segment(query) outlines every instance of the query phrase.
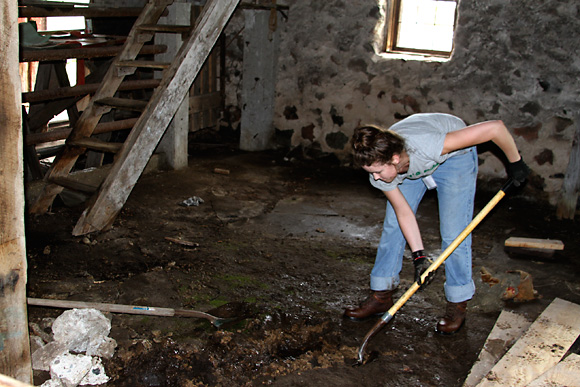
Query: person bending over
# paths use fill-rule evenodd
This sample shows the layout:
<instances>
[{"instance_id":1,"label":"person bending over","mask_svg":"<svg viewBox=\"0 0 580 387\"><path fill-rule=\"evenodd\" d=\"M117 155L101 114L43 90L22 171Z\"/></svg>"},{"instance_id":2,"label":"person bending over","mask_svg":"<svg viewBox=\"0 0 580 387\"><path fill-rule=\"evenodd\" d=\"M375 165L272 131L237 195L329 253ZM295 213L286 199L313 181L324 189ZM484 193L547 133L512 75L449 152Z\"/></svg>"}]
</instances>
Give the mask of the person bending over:
<instances>
[{"instance_id":1,"label":"person bending over","mask_svg":"<svg viewBox=\"0 0 580 387\"><path fill-rule=\"evenodd\" d=\"M415 214L426 189L437 188L437 193L440 219L441 249L445 249L468 225L472 219L478 167L476 145L489 141L495 143L508 159L507 172L516 187L525 182L530 170L521 157L513 138L502 121L487 121L468 126L459 117L441 113L422 113L412 115L386 129L374 126L362 126L355 129L352 139L355 163L368 172L371 184L384 192L387 199L387 206L382 233L377 250L375 263L370 276L371 295L356 308L346 308L344 316L354 320L362 320L368 317L383 314L393 306L393 295L399 284L404 250L407 244L410 248L415 270L415 280L424 287L433 277L421 283L421 274L425 272L432 262L425 253L423 243ZM447 302L446 311L437 324L436 331L442 334L452 334L458 331L465 321L467 302L474 296L475 288L472 276L471 234L445 260L445 280L444 289Z\"/></svg>"}]
</instances>

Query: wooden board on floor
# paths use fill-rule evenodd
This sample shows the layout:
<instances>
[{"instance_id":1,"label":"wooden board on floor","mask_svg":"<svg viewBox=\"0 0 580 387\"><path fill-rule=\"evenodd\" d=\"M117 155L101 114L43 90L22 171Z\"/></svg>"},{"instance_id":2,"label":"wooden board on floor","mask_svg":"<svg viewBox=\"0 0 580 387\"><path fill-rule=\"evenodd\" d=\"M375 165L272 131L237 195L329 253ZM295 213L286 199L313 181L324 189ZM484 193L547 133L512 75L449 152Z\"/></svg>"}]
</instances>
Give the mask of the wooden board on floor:
<instances>
[{"instance_id":1,"label":"wooden board on floor","mask_svg":"<svg viewBox=\"0 0 580 387\"><path fill-rule=\"evenodd\" d=\"M503 310L497 320L484 345L479 355L463 385L465 387L474 387L483 379L497 362L524 333L530 326L532 322L523 316L514 312Z\"/></svg>"},{"instance_id":2,"label":"wooden board on floor","mask_svg":"<svg viewBox=\"0 0 580 387\"><path fill-rule=\"evenodd\" d=\"M578 386L580 383L580 355L572 353L555 366L527 385L527 387L561 386Z\"/></svg>"},{"instance_id":3,"label":"wooden board on floor","mask_svg":"<svg viewBox=\"0 0 580 387\"><path fill-rule=\"evenodd\" d=\"M514 387L526 385L557 364L580 334L580 305L556 298L534 322L526 332L498 362L486 376L478 386L509 386Z\"/></svg>"},{"instance_id":4,"label":"wooden board on floor","mask_svg":"<svg viewBox=\"0 0 580 387\"><path fill-rule=\"evenodd\" d=\"M505 242L505 247L514 247L529 248L540 249L559 250L563 250L564 246L563 242L559 240L541 239L534 238L514 237L509 237Z\"/></svg>"}]
</instances>

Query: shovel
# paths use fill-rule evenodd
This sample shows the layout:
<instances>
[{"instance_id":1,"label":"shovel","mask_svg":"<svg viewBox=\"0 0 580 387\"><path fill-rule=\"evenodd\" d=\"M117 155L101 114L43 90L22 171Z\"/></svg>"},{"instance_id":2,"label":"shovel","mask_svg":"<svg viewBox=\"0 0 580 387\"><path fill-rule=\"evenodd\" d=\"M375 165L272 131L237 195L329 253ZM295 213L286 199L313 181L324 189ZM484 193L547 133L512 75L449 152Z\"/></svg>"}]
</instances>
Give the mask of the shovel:
<instances>
[{"instance_id":1,"label":"shovel","mask_svg":"<svg viewBox=\"0 0 580 387\"><path fill-rule=\"evenodd\" d=\"M203 318L209 320L215 327L219 327L224 324L236 320L233 318L220 318L204 312L192 310L166 308L160 307L139 306L114 304L60 300L32 298L27 298L28 305L62 308L68 309L75 308L91 308L106 312L132 314L149 315L171 317L175 316L182 317L186 317Z\"/></svg>"},{"instance_id":2,"label":"shovel","mask_svg":"<svg viewBox=\"0 0 580 387\"><path fill-rule=\"evenodd\" d=\"M429 267L421 276L421 284L433 272L435 272L439 267L485 217L505 195L507 190L512 186L513 182L511 178L502 188L476 216L469 224L441 254ZM403 295L380 319L369 331L366 335L358 352L358 357L356 365L364 364L364 355L365 349L371 337L379 331L383 325L387 324L392 319L395 314L410 298L420 287L416 281L412 285Z\"/></svg>"}]
</instances>

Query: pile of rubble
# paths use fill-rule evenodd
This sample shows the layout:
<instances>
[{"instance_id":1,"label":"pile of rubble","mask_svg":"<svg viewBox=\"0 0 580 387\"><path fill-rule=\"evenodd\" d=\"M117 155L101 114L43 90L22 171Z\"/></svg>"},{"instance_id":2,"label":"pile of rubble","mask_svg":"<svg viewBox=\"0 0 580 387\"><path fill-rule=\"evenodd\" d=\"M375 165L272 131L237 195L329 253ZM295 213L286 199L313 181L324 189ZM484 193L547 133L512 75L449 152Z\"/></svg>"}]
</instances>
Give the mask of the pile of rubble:
<instances>
[{"instance_id":1,"label":"pile of rubble","mask_svg":"<svg viewBox=\"0 0 580 387\"><path fill-rule=\"evenodd\" d=\"M109 379L102 364L101 358L111 358L114 354L117 345L116 341L108 336L111 328L111 321L101 312L95 309L74 309L66 311L55 319L44 319L43 324L46 328L51 327L52 334L48 334L37 324L31 324L32 365L34 370L49 371L51 378L41 385L43 387L72 387L86 385L98 385L106 383Z\"/></svg>"}]
</instances>

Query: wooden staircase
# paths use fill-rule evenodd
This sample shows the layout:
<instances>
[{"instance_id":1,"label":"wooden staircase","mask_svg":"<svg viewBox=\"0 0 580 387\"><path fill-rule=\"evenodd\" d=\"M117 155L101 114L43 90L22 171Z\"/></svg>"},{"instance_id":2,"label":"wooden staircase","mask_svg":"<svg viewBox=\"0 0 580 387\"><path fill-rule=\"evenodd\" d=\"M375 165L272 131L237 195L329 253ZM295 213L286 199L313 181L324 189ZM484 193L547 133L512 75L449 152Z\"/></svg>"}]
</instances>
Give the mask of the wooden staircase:
<instances>
[{"instance_id":1,"label":"wooden staircase","mask_svg":"<svg viewBox=\"0 0 580 387\"><path fill-rule=\"evenodd\" d=\"M28 211L33 214L46 213L57 195L65 188L94 194L73 230L73 235L82 235L109 228L122 208L147 163L221 33L240 0L208 0L194 26L172 26L159 24L160 17L173 0L150 0L134 24L121 51L111 65L100 86L81 115L66 141L66 146L56 158L45 178L45 187ZM121 109L141 113L124 144L107 143L91 137L104 114L112 109ZM71 172L78 158L88 150L116 153L115 159L104 181L98 186L92 186L71 178ZM162 70L164 75L149 101L120 98L115 96L125 77L134 73L136 69L141 67ZM151 40L156 32L188 34L172 63L164 63L136 60L144 44Z\"/></svg>"}]
</instances>

